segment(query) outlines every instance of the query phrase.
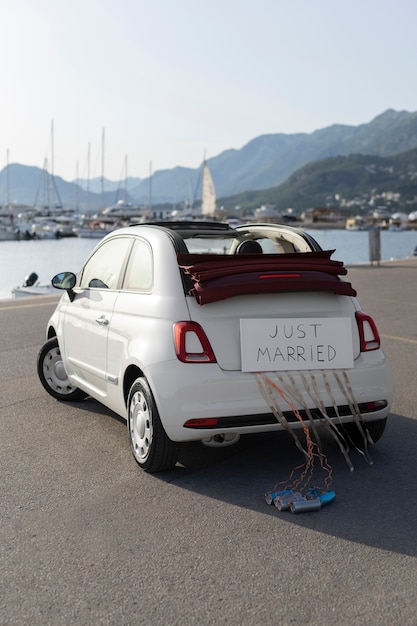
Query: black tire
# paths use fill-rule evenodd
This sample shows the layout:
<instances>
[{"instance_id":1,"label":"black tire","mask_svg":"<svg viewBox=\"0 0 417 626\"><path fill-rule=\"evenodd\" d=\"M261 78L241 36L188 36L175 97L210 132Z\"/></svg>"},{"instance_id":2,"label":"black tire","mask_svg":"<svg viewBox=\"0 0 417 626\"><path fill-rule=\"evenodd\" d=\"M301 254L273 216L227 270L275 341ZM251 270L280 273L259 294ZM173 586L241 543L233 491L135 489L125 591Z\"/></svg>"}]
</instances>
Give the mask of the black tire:
<instances>
[{"instance_id":1,"label":"black tire","mask_svg":"<svg viewBox=\"0 0 417 626\"><path fill-rule=\"evenodd\" d=\"M127 422L130 444L134 458L141 468L150 473L162 471L172 468L178 459L179 445L168 438L162 425L156 405L150 388L145 378L137 378L133 384L129 393L127 409L128 413Z\"/></svg>"},{"instance_id":2,"label":"black tire","mask_svg":"<svg viewBox=\"0 0 417 626\"><path fill-rule=\"evenodd\" d=\"M355 422L344 424L340 428L339 426L341 432L348 442L358 447L364 447L364 438ZM387 417L382 419L369 422L365 422L367 431L368 431L372 439L373 443L376 443L382 436L385 430L387 422Z\"/></svg>"},{"instance_id":3,"label":"black tire","mask_svg":"<svg viewBox=\"0 0 417 626\"><path fill-rule=\"evenodd\" d=\"M48 393L57 400L66 401L78 401L84 399L87 395L85 392L71 385L64 368L57 338L55 337L48 340L39 352L37 363L37 370L40 381L43 386Z\"/></svg>"}]
</instances>

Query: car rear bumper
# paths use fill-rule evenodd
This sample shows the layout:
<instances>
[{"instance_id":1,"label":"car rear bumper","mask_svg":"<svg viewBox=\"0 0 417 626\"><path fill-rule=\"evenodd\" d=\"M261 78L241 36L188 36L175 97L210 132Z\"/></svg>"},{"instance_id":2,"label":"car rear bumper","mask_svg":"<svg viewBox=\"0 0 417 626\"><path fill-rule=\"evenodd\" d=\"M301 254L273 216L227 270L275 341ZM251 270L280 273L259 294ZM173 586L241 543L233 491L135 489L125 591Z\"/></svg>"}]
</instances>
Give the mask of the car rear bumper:
<instances>
[{"instance_id":1,"label":"car rear bumper","mask_svg":"<svg viewBox=\"0 0 417 626\"><path fill-rule=\"evenodd\" d=\"M260 388L255 374L236 371L223 371L215 364L185 364L173 361L150 368L146 375L153 390L161 419L168 436L175 441L200 440L226 431L242 434L282 430L282 420L277 419L271 404L283 415L292 428L301 428L302 424L293 411L294 407L300 412L303 419L309 420L308 410L314 411L313 418L322 418L326 415L336 422L351 422L354 418L351 407L356 402L364 419L368 421L383 419L388 415L392 401L393 387L391 370L381 349L361 356L355 361L355 367L350 370L293 372L289 374L285 372L260 374L258 380L265 382L264 375L283 393L273 392L273 402L268 404ZM218 425L209 428L198 426L198 419L219 418ZM368 403L384 401L386 406L373 405L370 409ZM192 420L193 427L183 426L188 420Z\"/></svg>"}]
</instances>

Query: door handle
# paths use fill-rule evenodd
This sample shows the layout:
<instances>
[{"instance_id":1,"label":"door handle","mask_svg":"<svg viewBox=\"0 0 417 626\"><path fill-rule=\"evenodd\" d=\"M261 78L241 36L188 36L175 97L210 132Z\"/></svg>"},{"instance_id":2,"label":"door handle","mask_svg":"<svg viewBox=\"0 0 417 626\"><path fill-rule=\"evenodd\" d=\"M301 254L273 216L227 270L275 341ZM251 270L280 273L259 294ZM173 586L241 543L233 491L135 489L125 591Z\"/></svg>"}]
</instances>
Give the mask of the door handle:
<instances>
[{"instance_id":1,"label":"door handle","mask_svg":"<svg viewBox=\"0 0 417 626\"><path fill-rule=\"evenodd\" d=\"M109 320L103 315L102 316L98 318L97 317L95 321L100 325L102 326L106 326L109 324Z\"/></svg>"}]
</instances>

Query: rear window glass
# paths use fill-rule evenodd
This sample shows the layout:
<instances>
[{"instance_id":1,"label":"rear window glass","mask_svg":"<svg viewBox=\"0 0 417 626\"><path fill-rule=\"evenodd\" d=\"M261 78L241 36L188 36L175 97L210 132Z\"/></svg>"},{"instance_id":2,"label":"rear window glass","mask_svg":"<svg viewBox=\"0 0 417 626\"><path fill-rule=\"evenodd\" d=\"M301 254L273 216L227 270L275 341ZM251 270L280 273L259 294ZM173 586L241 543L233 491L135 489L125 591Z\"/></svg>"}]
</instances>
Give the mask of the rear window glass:
<instances>
[{"instance_id":1,"label":"rear window glass","mask_svg":"<svg viewBox=\"0 0 417 626\"><path fill-rule=\"evenodd\" d=\"M226 237L198 236L195 235L191 237L184 237L185 243L190 254L234 254L238 252L241 244L245 241L256 241L261 247L263 254L281 254L287 252L299 251L292 243L281 241L267 237L250 238L246 237L230 236Z\"/></svg>"},{"instance_id":2,"label":"rear window glass","mask_svg":"<svg viewBox=\"0 0 417 626\"><path fill-rule=\"evenodd\" d=\"M229 254L236 239L235 237L193 236L186 238L185 236L184 238L188 251L193 254L211 253L212 254Z\"/></svg>"}]
</instances>

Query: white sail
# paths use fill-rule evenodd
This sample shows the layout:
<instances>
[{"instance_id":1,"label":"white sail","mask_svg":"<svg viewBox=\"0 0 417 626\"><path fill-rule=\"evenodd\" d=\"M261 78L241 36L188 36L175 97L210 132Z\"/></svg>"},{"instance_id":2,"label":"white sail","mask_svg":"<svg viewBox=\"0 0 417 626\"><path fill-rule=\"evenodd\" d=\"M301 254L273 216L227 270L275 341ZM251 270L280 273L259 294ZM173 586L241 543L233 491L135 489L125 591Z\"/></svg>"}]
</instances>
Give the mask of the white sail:
<instances>
[{"instance_id":1,"label":"white sail","mask_svg":"<svg viewBox=\"0 0 417 626\"><path fill-rule=\"evenodd\" d=\"M214 217L216 210L216 194L213 180L211 174L210 170L206 161L204 161L203 168L202 191L202 196L201 213L205 216L209 216Z\"/></svg>"}]
</instances>

